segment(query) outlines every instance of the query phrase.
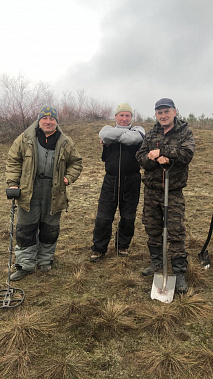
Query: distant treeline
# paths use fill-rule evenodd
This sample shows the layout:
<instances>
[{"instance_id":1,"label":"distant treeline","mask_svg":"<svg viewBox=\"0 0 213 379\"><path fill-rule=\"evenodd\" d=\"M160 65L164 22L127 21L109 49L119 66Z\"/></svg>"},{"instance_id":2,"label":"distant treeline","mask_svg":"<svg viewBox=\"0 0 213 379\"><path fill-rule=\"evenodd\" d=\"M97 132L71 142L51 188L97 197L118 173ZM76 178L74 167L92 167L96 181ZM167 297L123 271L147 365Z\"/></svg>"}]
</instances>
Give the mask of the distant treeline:
<instances>
[{"instance_id":1,"label":"distant treeline","mask_svg":"<svg viewBox=\"0 0 213 379\"><path fill-rule=\"evenodd\" d=\"M41 82L33 84L22 75L15 77L11 77L7 75L2 75L0 79L1 94L0 101L0 138L5 141L13 138L26 129L37 117L39 109L45 104L54 105L58 111L61 124L69 124L73 122L84 121L89 122L101 120L108 120L112 119L113 115L114 106L106 101L101 102L96 99L87 97L84 90L79 90L75 92L63 92L60 98L55 96L51 90L49 83ZM179 117L186 120L193 128L213 128L213 118L208 118L203 114L197 118L191 112L188 117L184 119L179 113ZM141 124L147 128L152 125L155 121L154 117L143 118L135 109L133 119L134 123Z\"/></svg>"}]
</instances>

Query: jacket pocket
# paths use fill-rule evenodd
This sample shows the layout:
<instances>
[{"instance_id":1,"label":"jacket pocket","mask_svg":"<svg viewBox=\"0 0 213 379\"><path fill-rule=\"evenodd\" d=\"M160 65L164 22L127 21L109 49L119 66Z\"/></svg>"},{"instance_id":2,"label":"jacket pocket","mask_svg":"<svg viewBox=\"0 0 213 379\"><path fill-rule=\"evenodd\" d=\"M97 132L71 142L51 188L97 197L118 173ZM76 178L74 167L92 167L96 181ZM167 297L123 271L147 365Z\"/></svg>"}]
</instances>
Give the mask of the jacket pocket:
<instances>
[{"instance_id":1,"label":"jacket pocket","mask_svg":"<svg viewBox=\"0 0 213 379\"><path fill-rule=\"evenodd\" d=\"M26 152L23 159L22 169L22 173L20 181L20 187L23 188L28 188L32 184L34 169L34 158L32 149L28 148L26 151Z\"/></svg>"},{"instance_id":2,"label":"jacket pocket","mask_svg":"<svg viewBox=\"0 0 213 379\"><path fill-rule=\"evenodd\" d=\"M128 176L125 176L124 183L123 200L130 202L134 202L138 203L139 201L140 192L141 180L141 175L140 173L136 173L136 174Z\"/></svg>"}]
</instances>

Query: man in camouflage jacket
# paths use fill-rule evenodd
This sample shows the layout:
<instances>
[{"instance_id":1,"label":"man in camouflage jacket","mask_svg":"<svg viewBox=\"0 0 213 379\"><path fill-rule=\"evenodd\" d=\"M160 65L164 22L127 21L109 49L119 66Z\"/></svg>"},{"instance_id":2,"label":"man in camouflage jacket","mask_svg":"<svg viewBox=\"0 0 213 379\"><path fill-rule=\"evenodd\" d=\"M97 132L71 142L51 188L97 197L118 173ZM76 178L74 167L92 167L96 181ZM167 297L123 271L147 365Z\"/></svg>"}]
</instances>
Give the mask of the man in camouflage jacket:
<instances>
[{"instance_id":1,"label":"man in camouflage jacket","mask_svg":"<svg viewBox=\"0 0 213 379\"><path fill-rule=\"evenodd\" d=\"M9 188L21 188L21 195L18 201L18 207L16 231L16 238L17 244L15 249L16 263L16 267L17 271L12 274L10 278L13 281L22 280L25 276L33 273L36 265L43 272L48 272L51 268L54 254L59 233L61 212L64 209L68 207L68 201L66 193L66 187L70 184L76 181L82 169L82 160L72 140L63 133L58 124L58 115L56 110L50 106L45 106L40 111L37 120L24 131L14 142L9 150L6 171L6 180Z\"/></svg>"},{"instance_id":2,"label":"man in camouflage jacket","mask_svg":"<svg viewBox=\"0 0 213 379\"><path fill-rule=\"evenodd\" d=\"M176 291L184 293L188 291L185 275L187 268L187 254L185 250L185 228L184 224L185 202L182 190L187 184L188 172L188 166L193 156L195 145L193 135L187 123L176 118L176 111L174 103L171 99L163 98L158 101L155 105L155 113L157 121L153 129L146 133L142 146L136 154L136 157L139 163L144 169L144 174L142 180L145 186L144 191L144 198L143 221L148 237L148 243L151 259L151 265L143 270L142 275L150 275L162 267L163 220L164 202L164 173L163 168L168 168L173 161L173 165L170 171L168 213L168 230L169 254L170 252L173 271L176 275Z\"/></svg>"}]
</instances>

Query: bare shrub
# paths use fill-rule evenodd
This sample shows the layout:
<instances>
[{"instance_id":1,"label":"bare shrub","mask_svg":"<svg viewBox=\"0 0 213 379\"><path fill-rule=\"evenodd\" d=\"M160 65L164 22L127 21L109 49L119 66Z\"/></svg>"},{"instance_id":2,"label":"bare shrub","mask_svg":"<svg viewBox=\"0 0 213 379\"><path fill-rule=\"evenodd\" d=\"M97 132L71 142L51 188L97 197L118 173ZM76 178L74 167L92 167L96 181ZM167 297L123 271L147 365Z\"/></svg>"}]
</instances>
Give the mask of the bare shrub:
<instances>
[{"instance_id":1,"label":"bare shrub","mask_svg":"<svg viewBox=\"0 0 213 379\"><path fill-rule=\"evenodd\" d=\"M55 99L49 88L49 84L47 83L41 82L33 84L22 75L18 75L17 77L11 77L7 75L2 75L1 77L0 84L3 90L3 95L0 100L0 112L1 116L0 123L0 130L7 133L12 136L20 134L20 132L24 131L37 117L39 109L44 105L48 104L52 104Z\"/></svg>"}]
</instances>

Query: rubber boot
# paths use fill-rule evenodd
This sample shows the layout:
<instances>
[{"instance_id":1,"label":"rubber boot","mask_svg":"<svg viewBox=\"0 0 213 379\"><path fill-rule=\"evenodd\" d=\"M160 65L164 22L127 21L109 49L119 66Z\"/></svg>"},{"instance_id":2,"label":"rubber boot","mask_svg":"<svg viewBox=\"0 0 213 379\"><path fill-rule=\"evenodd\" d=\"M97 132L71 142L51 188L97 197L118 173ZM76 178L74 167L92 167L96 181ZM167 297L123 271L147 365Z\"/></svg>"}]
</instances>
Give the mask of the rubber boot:
<instances>
[{"instance_id":1,"label":"rubber boot","mask_svg":"<svg viewBox=\"0 0 213 379\"><path fill-rule=\"evenodd\" d=\"M187 257L177 257L179 258L171 259L172 267L173 271L176 276L176 282L175 291L178 293L187 293L188 289L188 286L186 281L185 276L187 269L187 263L188 265Z\"/></svg>"},{"instance_id":2,"label":"rubber boot","mask_svg":"<svg viewBox=\"0 0 213 379\"><path fill-rule=\"evenodd\" d=\"M17 271L16 271L12 274L10 276L10 280L13 281L17 281L21 280L25 277L29 275L33 274L34 271L29 271L23 270L20 268L21 269L17 269Z\"/></svg>"},{"instance_id":3,"label":"rubber boot","mask_svg":"<svg viewBox=\"0 0 213 379\"><path fill-rule=\"evenodd\" d=\"M145 276L151 275L162 268L163 266L163 261L162 246L157 247L148 245L150 253L151 261L151 262L150 266L149 266L142 271L142 275Z\"/></svg>"}]
</instances>

